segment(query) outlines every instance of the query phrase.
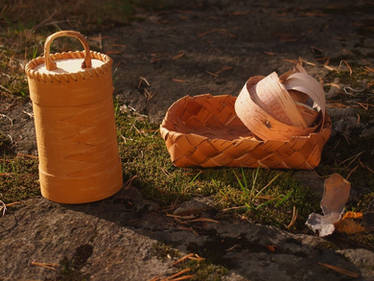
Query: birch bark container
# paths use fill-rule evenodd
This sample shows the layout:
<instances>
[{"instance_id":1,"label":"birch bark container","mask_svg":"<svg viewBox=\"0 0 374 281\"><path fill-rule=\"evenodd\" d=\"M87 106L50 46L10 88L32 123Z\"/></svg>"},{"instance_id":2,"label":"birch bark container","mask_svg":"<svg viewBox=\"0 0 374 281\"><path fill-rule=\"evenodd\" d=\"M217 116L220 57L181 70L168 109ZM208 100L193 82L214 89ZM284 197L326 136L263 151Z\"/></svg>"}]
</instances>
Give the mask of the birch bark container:
<instances>
[{"instance_id":1,"label":"birch bark container","mask_svg":"<svg viewBox=\"0 0 374 281\"><path fill-rule=\"evenodd\" d=\"M61 31L48 36L44 48L44 57L39 57L30 61L26 66L26 71L34 113L34 117L39 158L39 175L42 196L56 202L72 204L91 202L106 198L117 192L122 186L122 172L118 149L114 119L112 75L112 59L107 55L91 51L84 36L77 31ZM84 51L58 53L50 54L50 46L54 39L65 36L77 38L84 47Z\"/></svg>"}]
</instances>

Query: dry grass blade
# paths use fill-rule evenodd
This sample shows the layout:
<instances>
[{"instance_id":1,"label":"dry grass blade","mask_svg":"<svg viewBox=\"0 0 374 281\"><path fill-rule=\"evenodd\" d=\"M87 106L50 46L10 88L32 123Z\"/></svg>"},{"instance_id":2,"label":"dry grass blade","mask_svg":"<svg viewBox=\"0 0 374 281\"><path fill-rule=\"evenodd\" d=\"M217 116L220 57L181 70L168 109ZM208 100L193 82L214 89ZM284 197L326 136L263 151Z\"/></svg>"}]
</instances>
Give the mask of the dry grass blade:
<instances>
[{"instance_id":1,"label":"dry grass blade","mask_svg":"<svg viewBox=\"0 0 374 281\"><path fill-rule=\"evenodd\" d=\"M178 83L185 83L186 81L182 79L173 78L172 81Z\"/></svg>"},{"instance_id":2,"label":"dry grass blade","mask_svg":"<svg viewBox=\"0 0 374 281\"><path fill-rule=\"evenodd\" d=\"M205 260L205 258L201 257L197 254L194 254L194 256L187 258L190 260L194 260L199 262Z\"/></svg>"},{"instance_id":3,"label":"dry grass blade","mask_svg":"<svg viewBox=\"0 0 374 281\"><path fill-rule=\"evenodd\" d=\"M174 279L170 279L167 281L177 281L186 280L190 279L194 277L194 275L184 275L186 276L182 276Z\"/></svg>"},{"instance_id":4,"label":"dry grass blade","mask_svg":"<svg viewBox=\"0 0 374 281\"><path fill-rule=\"evenodd\" d=\"M340 166L346 163L347 162L349 163L344 167L348 168L352 163L356 161L359 156L363 154L364 151L362 151L358 153L351 156L347 158L341 162L339 163L339 167Z\"/></svg>"},{"instance_id":5,"label":"dry grass blade","mask_svg":"<svg viewBox=\"0 0 374 281\"><path fill-rule=\"evenodd\" d=\"M10 203L8 203L6 205L6 207L12 207L19 204L22 204L22 202L18 201Z\"/></svg>"},{"instance_id":6,"label":"dry grass blade","mask_svg":"<svg viewBox=\"0 0 374 281\"><path fill-rule=\"evenodd\" d=\"M177 228L184 231L189 231L196 235L197 236L199 236L199 234L191 227L178 226Z\"/></svg>"},{"instance_id":7,"label":"dry grass blade","mask_svg":"<svg viewBox=\"0 0 374 281\"><path fill-rule=\"evenodd\" d=\"M230 32L226 29L222 28L217 28L198 34L198 37L202 38L211 33L215 33L217 32L222 34L226 34L231 37L234 38L236 38L236 35Z\"/></svg>"},{"instance_id":8,"label":"dry grass blade","mask_svg":"<svg viewBox=\"0 0 374 281\"><path fill-rule=\"evenodd\" d=\"M16 157L21 157L34 159L38 159L38 156L27 154L19 153L18 152Z\"/></svg>"},{"instance_id":9,"label":"dry grass blade","mask_svg":"<svg viewBox=\"0 0 374 281\"><path fill-rule=\"evenodd\" d=\"M195 256L193 255L195 254L191 253L189 254L188 254L179 259L172 264L175 265L176 265L186 260L186 259L190 259L188 258Z\"/></svg>"},{"instance_id":10,"label":"dry grass blade","mask_svg":"<svg viewBox=\"0 0 374 281\"><path fill-rule=\"evenodd\" d=\"M229 211L243 209L248 207L244 205L242 206L236 206L227 208L220 210L223 212L227 212ZM260 196L259 198L261 199Z\"/></svg>"},{"instance_id":11,"label":"dry grass blade","mask_svg":"<svg viewBox=\"0 0 374 281\"><path fill-rule=\"evenodd\" d=\"M355 272L350 271L340 267L324 263L322 263L318 262L318 264L322 266L327 268L344 275L348 276L352 278L359 278L360 276L360 274Z\"/></svg>"},{"instance_id":12,"label":"dry grass blade","mask_svg":"<svg viewBox=\"0 0 374 281\"><path fill-rule=\"evenodd\" d=\"M298 62L298 60L292 59L283 59L283 61L288 62L293 64L297 64Z\"/></svg>"},{"instance_id":13,"label":"dry grass blade","mask_svg":"<svg viewBox=\"0 0 374 281\"><path fill-rule=\"evenodd\" d=\"M368 72L373 72L374 74L374 68L366 66L365 65L365 70Z\"/></svg>"},{"instance_id":14,"label":"dry grass blade","mask_svg":"<svg viewBox=\"0 0 374 281\"><path fill-rule=\"evenodd\" d=\"M0 178L2 176L6 177L7 176L11 176L15 173L2 172L1 174L0 172Z\"/></svg>"},{"instance_id":15,"label":"dry grass blade","mask_svg":"<svg viewBox=\"0 0 374 281\"><path fill-rule=\"evenodd\" d=\"M186 268L172 275L167 277L164 279L161 280L164 281L170 281L177 277L179 277L179 276L184 274L185 273L189 272L192 269L188 268Z\"/></svg>"},{"instance_id":16,"label":"dry grass blade","mask_svg":"<svg viewBox=\"0 0 374 281\"><path fill-rule=\"evenodd\" d=\"M2 216L6 215L5 214L7 209L7 205L1 200L0 201L0 206L1 204L0 211L1 213L2 211Z\"/></svg>"},{"instance_id":17,"label":"dry grass blade","mask_svg":"<svg viewBox=\"0 0 374 281\"><path fill-rule=\"evenodd\" d=\"M132 176L129 180L128 179L124 185L124 188L125 190L130 188L132 184L133 181L137 178L139 177L136 175Z\"/></svg>"},{"instance_id":18,"label":"dry grass blade","mask_svg":"<svg viewBox=\"0 0 374 281\"><path fill-rule=\"evenodd\" d=\"M360 159L359 162L362 168L363 167L365 169L366 169L373 174L374 174L374 170L372 169L361 161Z\"/></svg>"},{"instance_id":19,"label":"dry grass blade","mask_svg":"<svg viewBox=\"0 0 374 281\"><path fill-rule=\"evenodd\" d=\"M296 222L298 215L298 211L296 207L297 206L293 206L293 211L292 218L290 222L287 226L287 229L290 229Z\"/></svg>"},{"instance_id":20,"label":"dry grass blade","mask_svg":"<svg viewBox=\"0 0 374 281\"><path fill-rule=\"evenodd\" d=\"M148 281L160 281L160 278L158 277L153 277L153 278Z\"/></svg>"},{"instance_id":21,"label":"dry grass blade","mask_svg":"<svg viewBox=\"0 0 374 281\"><path fill-rule=\"evenodd\" d=\"M351 67L346 60L342 60L339 65L340 68L343 62L346 66L349 72L350 76L351 76L353 72Z\"/></svg>"},{"instance_id":22,"label":"dry grass blade","mask_svg":"<svg viewBox=\"0 0 374 281\"><path fill-rule=\"evenodd\" d=\"M312 62L306 60L302 58L299 59L304 63L308 65L315 66L316 66L316 64Z\"/></svg>"},{"instance_id":23,"label":"dry grass blade","mask_svg":"<svg viewBox=\"0 0 374 281\"><path fill-rule=\"evenodd\" d=\"M176 60L182 58L184 55L185 54L184 51L180 51L178 54L172 57L172 60Z\"/></svg>"},{"instance_id":24,"label":"dry grass blade","mask_svg":"<svg viewBox=\"0 0 374 281\"><path fill-rule=\"evenodd\" d=\"M194 219L187 221L188 223L199 222L207 222L219 224L219 221L213 219L207 218L198 218Z\"/></svg>"},{"instance_id":25,"label":"dry grass blade","mask_svg":"<svg viewBox=\"0 0 374 281\"><path fill-rule=\"evenodd\" d=\"M219 75L217 73L213 73L208 71L206 71L206 73L214 77L218 77Z\"/></svg>"},{"instance_id":26,"label":"dry grass blade","mask_svg":"<svg viewBox=\"0 0 374 281\"><path fill-rule=\"evenodd\" d=\"M183 216L170 214L166 214L166 216L174 218L182 219L186 219L186 220L190 219L194 219L196 217L193 215Z\"/></svg>"},{"instance_id":27,"label":"dry grass blade","mask_svg":"<svg viewBox=\"0 0 374 281\"><path fill-rule=\"evenodd\" d=\"M359 166L359 164L358 164L353 168L351 169L346 177L347 181L349 179L352 174L356 171Z\"/></svg>"},{"instance_id":28,"label":"dry grass blade","mask_svg":"<svg viewBox=\"0 0 374 281\"><path fill-rule=\"evenodd\" d=\"M9 119L9 121L12 127L13 125L13 120L11 118L4 114L0 114L1 119L2 118L6 118L8 121Z\"/></svg>"},{"instance_id":29,"label":"dry grass blade","mask_svg":"<svg viewBox=\"0 0 374 281\"><path fill-rule=\"evenodd\" d=\"M59 265L58 264L50 263L45 263L33 261L32 260L31 265L40 267L55 271L57 270L55 269L57 269Z\"/></svg>"}]
</instances>

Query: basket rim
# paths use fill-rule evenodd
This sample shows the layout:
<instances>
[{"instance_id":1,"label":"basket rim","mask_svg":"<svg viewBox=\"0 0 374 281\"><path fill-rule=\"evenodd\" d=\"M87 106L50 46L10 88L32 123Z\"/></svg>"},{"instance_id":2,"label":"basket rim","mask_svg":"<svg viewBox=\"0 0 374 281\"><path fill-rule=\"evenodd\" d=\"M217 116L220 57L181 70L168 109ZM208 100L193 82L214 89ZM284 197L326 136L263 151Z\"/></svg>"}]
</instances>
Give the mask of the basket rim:
<instances>
[{"instance_id":1,"label":"basket rim","mask_svg":"<svg viewBox=\"0 0 374 281\"><path fill-rule=\"evenodd\" d=\"M236 139L230 140L219 138L214 138L195 133L185 133L171 129L166 127L166 123L169 117L169 111L173 109L173 108L177 106L185 100L197 100L202 97L217 98L227 97L231 97L236 99L237 97L228 94L220 95L213 95L209 93L201 94L193 96L187 95L181 98L176 101L169 107L163 120L160 126L160 133L165 140L167 134L179 135L183 135L196 136L200 137L204 139L215 140L219 140L231 142L244 141L254 141L260 143L277 142L288 143L300 140L310 139L314 135L319 135L326 130L331 130L332 122L331 124L331 119L326 111L326 118L324 126L317 131L309 133L308 135L302 136L292 136L289 140L285 141L275 140L263 140L255 136L245 137L241 137ZM244 128L246 126L243 124Z\"/></svg>"},{"instance_id":2,"label":"basket rim","mask_svg":"<svg viewBox=\"0 0 374 281\"><path fill-rule=\"evenodd\" d=\"M50 81L51 82L56 81L60 82L65 80L65 82L82 80L97 77L110 70L112 65L112 59L108 55L94 51L90 50L90 54L92 59L97 59L103 62L103 65L93 68L86 69L73 73L42 73L34 69L41 64L45 63L45 58L42 56L33 59L26 64L25 69L26 74L28 78L34 79L46 82ZM49 55L53 60L57 60L79 58L84 58L85 52L83 51L70 51L66 52L60 52Z\"/></svg>"}]
</instances>

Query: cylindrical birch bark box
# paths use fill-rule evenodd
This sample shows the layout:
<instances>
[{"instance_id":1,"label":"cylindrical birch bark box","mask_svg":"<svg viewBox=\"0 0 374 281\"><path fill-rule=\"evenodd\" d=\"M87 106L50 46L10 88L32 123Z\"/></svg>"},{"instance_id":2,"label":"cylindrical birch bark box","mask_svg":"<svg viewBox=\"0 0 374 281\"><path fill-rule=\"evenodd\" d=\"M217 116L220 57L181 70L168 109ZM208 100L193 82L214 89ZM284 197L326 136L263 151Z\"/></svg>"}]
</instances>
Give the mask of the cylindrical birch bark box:
<instances>
[{"instance_id":1,"label":"cylindrical birch bark box","mask_svg":"<svg viewBox=\"0 0 374 281\"><path fill-rule=\"evenodd\" d=\"M122 172L118 149L114 117L112 75L112 61L109 56L96 52L90 51L86 39L77 31L60 31L49 36L45 42L44 51L44 57L39 57L30 61L26 66L26 71L34 113L34 117L39 158L39 172L41 191L43 197L56 202L72 204L91 202L106 198L117 192L122 186ZM50 46L53 40L63 36L78 38L84 47L84 51L50 54Z\"/></svg>"}]
</instances>

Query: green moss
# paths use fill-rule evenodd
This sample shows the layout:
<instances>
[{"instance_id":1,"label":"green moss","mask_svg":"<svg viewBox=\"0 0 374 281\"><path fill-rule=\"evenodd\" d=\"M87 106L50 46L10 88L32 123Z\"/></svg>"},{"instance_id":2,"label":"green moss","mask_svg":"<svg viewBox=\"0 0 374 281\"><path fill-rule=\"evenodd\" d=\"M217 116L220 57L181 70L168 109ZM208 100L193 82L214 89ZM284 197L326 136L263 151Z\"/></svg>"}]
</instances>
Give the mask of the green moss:
<instances>
[{"instance_id":1,"label":"green moss","mask_svg":"<svg viewBox=\"0 0 374 281\"><path fill-rule=\"evenodd\" d=\"M3 173L0 177L0 200L1 200L7 203L18 201L38 196L40 195L39 183L38 178L38 163L36 159L20 158L22 157L10 158L4 157L0 162L0 174Z\"/></svg>"},{"instance_id":2,"label":"green moss","mask_svg":"<svg viewBox=\"0 0 374 281\"><path fill-rule=\"evenodd\" d=\"M210 263L206 261L202 261L198 262L194 261L188 261L185 266L191 268L191 270L188 274L192 274L195 276L190 280L197 281L219 281L228 273L228 269L222 265L218 265Z\"/></svg>"},{"instance_id":3,"label":"green moss","mask_svg":"<svg viewBox=\"0 0 374 281\"><path fill-rule=\"evenodd\" d=\"M164 261L168 259L180 257L181 255L178 250L175 249L170 246L160 242L157 242L153 244L151 250L151 255L154 256L155 256Z\"/></svg>"}]
</instances>

